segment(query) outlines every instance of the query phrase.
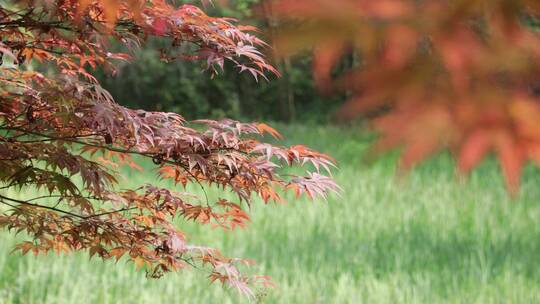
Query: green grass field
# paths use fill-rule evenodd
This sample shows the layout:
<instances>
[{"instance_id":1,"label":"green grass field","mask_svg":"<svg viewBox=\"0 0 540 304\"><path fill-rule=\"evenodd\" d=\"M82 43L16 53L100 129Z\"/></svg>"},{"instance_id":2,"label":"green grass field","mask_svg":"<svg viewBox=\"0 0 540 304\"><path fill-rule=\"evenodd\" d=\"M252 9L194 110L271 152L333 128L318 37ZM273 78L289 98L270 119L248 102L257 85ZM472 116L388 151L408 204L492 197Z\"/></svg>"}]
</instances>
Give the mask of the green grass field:
<instances>
[{"instance_id":1,"label":"green grass field","mask_svg":"<svg viewBox=\"0 0 540 304\"><path fill-rule=\"evenodd\" d=\"M255 204L251 214L253 221L247 230L240 230L230 233L184 224L191 235L191 242L207 244L221 249L227 255L253 259L258 262L251 272L270 275L279 286L262 298L261 303L540 303L540 172L534 167L527 168L520 198L513 200L506 194L495 162L487 161L465 182L455 179L450 157L443 155L427 162L403 179L395 179L395 156L389 155L369 165L362 162L361 155L368 143L367 137L347 129L281 126L288 144L304 143L338 158L340 170L334 175L345 191L341 198L334 196L328 201L293 201L286 205L271 205ZM16 238L4 231L0 236L0 303L240 303L247 302L234 291L221 288L218 284L210 285L202 272L194 271L170 274L159 280L149 280L131 264L107 262L89 258L84 254L34 257L9 254ZM156 179L152 174L130 174L125 180L134 187Z\"/></svg>"}]
</instances>

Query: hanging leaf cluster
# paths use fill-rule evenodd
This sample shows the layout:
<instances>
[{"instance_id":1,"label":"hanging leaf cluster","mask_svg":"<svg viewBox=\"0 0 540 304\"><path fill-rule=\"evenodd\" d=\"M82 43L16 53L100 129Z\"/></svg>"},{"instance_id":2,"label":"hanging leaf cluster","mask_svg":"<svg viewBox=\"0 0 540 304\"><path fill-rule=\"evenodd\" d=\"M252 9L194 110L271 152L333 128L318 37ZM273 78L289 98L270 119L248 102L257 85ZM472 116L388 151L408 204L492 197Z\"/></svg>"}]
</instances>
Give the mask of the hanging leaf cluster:
<instances>
[{"instance_id":1,"label":"hanging leaf cluster","mask_svg":"<svg viewBox=\"0 0 540 304\"><path fill-rule=\"evenodd\" d=\"M47 1L11 1L0 5L0 50L3 61L0 67L0 205L0 227L27 234L28 240L15 246L23 253L35 253L87 251L90 255L106 259L125 259L146 270L149 276L158 277L167 272L194 266L207 270L211 280L228 284L249 297L254 296L252 283L267 283L267 277L244 275L240 270L245 261L224 256L217 249L191 244L186 235L172 224L178 218L228 230L246 226L250 219L245 209L257 196L266 202L280 200L283 191L322 197L340 188L326 175L334 164L332 158L303 146L281 147L261 142L263 134L279 137L279 133L266 124L202 120L187 123L180 114L130 109L119 105L92 75L93 68L102 67L114 73L115 62L131 60L130 54L110 51L110 43L113 39L128 48L141 47L150 36L169 40L171 48L162 52L165 59L202 60L207 67L216 71L227 61L257 78L278 72L266 62L260 51L265 44L250 33L254 28L238 26L232 19L210 17L193 5L173 6L162 0L105 0L101 1L51 0ZM161 179L172 180L176 186L174 191L149 184L132 189L118 189L123 166L142 171L140 159L151 161L156 170L139 174L157 174ZM210 185L236 194L236 203L223 198L212 201L205 194ZM306 167L305 175L280 174L280 168L295 165ZM189 184L202 188L203 196L186 193ZM42 61L49 73L38 73L33 67Z\"/></svg>"},{"instance_id":2,"label":"hanging leaf cluster","mask_svg":"<svg viewBox=\"0 0 540 304\"><path fill-rule=\"evenodd\" d=\"M373 149L378 152L396 148L401 149L401 168L408 169L442 149L450 149L456 157L458 170L466 174L491 152L497 155L509 190L517 191L522 169L528 159L540 165L540 96L539 92L540 58L540 36L531 26L540 14L540 2L533 0L375 0L277 0L265 2L269 9L280 22L282 30L277 39L281 54L292 54L307 48L313 49L314 59L313 73L321 89L326 92L347 92L351 97L338 114L342 118L348 119L360 116L377 117L370 122L381 137ZM342 59L352 54L357 60L356 66L338 77L332 72Z\"/></svg>"}]
</instances>

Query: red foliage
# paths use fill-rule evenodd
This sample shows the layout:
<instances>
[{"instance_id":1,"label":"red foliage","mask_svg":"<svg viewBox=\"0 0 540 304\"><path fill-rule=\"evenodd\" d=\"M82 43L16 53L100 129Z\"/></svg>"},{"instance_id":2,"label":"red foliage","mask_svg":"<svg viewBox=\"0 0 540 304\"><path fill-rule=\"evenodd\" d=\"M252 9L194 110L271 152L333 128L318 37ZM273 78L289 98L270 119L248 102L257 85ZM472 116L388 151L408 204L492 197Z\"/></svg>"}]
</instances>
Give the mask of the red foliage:
<instances>
[{"instance_id":1,"label":"red foliage","mask_svg":"<svg viewBox=\"0 0 540 304\"><path fill-rule=\"evenodd\" d=\"M270 6L266 11L272 11L281 21L282 31L276 39L282 54L291 54L305 48L313 48L315 78L324 91L349 91L352 96L338 114L343 118L351 118L388 108L372 122L375 129L381 136L375 147L376 152L398 147L403 149L401 161L402 168L409 168L443 148L450 148L458 158L458 169L466 174L491 151L496 152L510 191L517 190L523 165L529 159L539 164L540 138L540 95L537 91L540 69L540 36L524 24L524 20L540 16L540 2L533 0L430 0L426 1L406 0L276 0L265 3ZM332 78L332 72L341 59L352 54L358 59L356 66L340 77Z\"/></svg>"},{"instance_id":2,"label":"red foliage","mask_svg":"<svg viewBox=\"0 0 540 304\"><path fill-rule=\"evenodd\" d=\"M280 147L258 142L264 132L279 138L279 133L266 124L203 120L188 123L178 114L128 109L116 103L91 74L90 69L100 66L114 70L114 60L130 60L129 54L110 52L107 45L112 38L127 47L139 47L149 36L158 36L171 42L171 48L162 54L166 59L185 58L205 60L209 68L221 67L226 59L257 77L268 71L278 73L264 59L257 48L265 43L246 32L249 28L234 26L234 20L208 17L193 5L174 7L161 0L89 1L59 0L46 2L16 1L0 6L0 48L4 62L0 69L0 203L8 207L0 215L0 227L27 233L31 240L16 246L23 253L69 252L85 250L104 259L126 257L153 277L189 266L202 265L210 271L210 279L226 282L248 296L254 295L248 285L265 277L250 278L241 274L237 267L244 261L225 257L216 249L188 244L183 233L171 223L177 217L228 229L246 226L250 219L244 208L257 194L265 201L281 201L278 189L323 196L339 187L329 178L320 174L319 167L328 172L334 161L326 156L304 147ZM221 198L216 202L184 192L160 188L150 184L134 189L118 190L118 167L125 166L141 170L132 155L152 160L161 178L173 180L177 185L197 184L203 189L214 184L237 195L239 204ZM314 171L303 176L281 175L277 170L283 166L303 165L312 163ZM48 63L54 72L47 75L25 68L34 60ZM177 46L188 43L197 48L194 54L181 53ZM23 190L16 197L11 189Z\"/></svg>"}]
</instances>

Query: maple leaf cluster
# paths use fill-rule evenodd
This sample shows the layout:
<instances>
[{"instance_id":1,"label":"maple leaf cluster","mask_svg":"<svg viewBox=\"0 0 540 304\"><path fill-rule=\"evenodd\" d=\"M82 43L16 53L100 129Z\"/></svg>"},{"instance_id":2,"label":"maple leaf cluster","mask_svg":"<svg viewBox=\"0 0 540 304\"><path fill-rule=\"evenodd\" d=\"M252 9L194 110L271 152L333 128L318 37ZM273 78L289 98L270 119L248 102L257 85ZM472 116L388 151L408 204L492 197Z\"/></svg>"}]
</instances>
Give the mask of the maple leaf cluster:
<instances>
[{"instance_id":1,"label":"maple leaf cluster","mask_svg":"<svg viewBox=\"0 0 540 304\"><path fill-rule=\"evenodd\" d=\"M98 65L114 71L114 60L130 60L129 54L111 52L108 48L111 39L129 47L139 47L152 35L171 41L171 48L165 56L203 60L211 67L222 66L226 59L256 77L278 72L264 60L258 48L265 44L250 33L251 28L236 26L233 20L209 17L193 5L172 6L161 0L91 1L58 0L54 1L14 1L0 5L0 49L3 61L0 67L0 190L0 226L12 231L25 232L29 239L15 247L24 253L68 252L85 250L104 259L124 257L147 271L150 277L160 277L163 273L193 266L209 270L210 279L226 283L249 296L254 296L250 283L267 283L266 277L243 276L239 268L246 261L225 257L216 249L188 244L185 234L172 224L177 217L228 230L245 226L250 219L245 210L257 196L266 201L281 201L280 189L302 195L326 197L328 191L336 191L340 188L326 175L334 164L332 158L303 146L281 147L259 142L264 133L279 137L279 133L266 124L203 120L187 123L180 114L129 109L118 104L90 73ZM133 189L118 190L118 183L121 167L143 170L135 159L152 160L159 178L173 181L178 188L174 191L149 184ZM207 197L205 190L214 184L237 195L237 203L221 198L214 202ZM309 167L304 176L280 174L279 168L296 165ZM45 62L53 73L43 74L32 70L32 63ZM189 184L199 185L205 195L201 197L182 191ZM181 53L178 46L189 43L194 53Z\"/></svg>"},{"instance_id":2,"label":"maple leaf cluster","mask_svg":"<svg viewBox=\"0 0 540 304\"><path fill-rule=\"evenodd\" d=\"M525 24L527 20L535 20L540 14L540 2L533 0L377 0L277 0L266 2L267 8L280 23L282 27L276 42L282 55L293 54L305 48L313 49L315 79L324 92L346 92L351 96L338 114L342 118L348 119L364 115L377 117L371 121L380 137L373 150L379 152L395 148L402 149L400 165L404 169L408 169L442 149L449 148L457 158L457 166L460 172L467 173L492 151L497 155L509 190L518 190L522 168L529 159L540 165L540 97L538 93L540 69L540 36ZM352 69L337 77L332 73L341 59L353 53L358 63Z\"/></svg>"}]
</instances>

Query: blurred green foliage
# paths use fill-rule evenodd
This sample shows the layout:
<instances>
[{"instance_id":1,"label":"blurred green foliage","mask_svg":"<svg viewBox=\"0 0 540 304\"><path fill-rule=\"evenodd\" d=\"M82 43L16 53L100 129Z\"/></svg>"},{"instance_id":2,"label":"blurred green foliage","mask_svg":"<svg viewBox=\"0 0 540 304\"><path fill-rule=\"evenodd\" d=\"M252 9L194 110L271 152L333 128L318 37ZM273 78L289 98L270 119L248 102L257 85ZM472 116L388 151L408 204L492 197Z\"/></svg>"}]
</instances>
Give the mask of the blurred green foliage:
<instances>
[{"instance_id":1,"label":"blurred green foliage","mask_svg":"<svg viewBox=\"0 0 540 304\"><path fill-rule=\"evenodd\" d=\"M205 71L201 62L179 61L165 63L160 60L160 49L170 47L162 41L152 40L143 48L135 52L135 58L133 62L120 65L117 76L113 76L100 72L98 76L104 87L110 91L118 102L131 107L152 110L172 111L177 112L189 119L207 117L216 118L227 117L236 119L282 121L288 122L303 121L322 123L330 119L334 111L341 103L343 96L320 96L315 88L311 73L311 58L307 55L288 60L273 62L283 75L279 78L269 74L269 81L262 80L256 81L247 73L239 74L237 69L230 65L212 79L209 71ZM269 26L265 20L254 18L250 8L259 0L236 0L229 2L229 7L207 6L207 14L215 16L229 16L242 20L243 24L255 25L265 33Z\"/></svg>"}]
</instances>

